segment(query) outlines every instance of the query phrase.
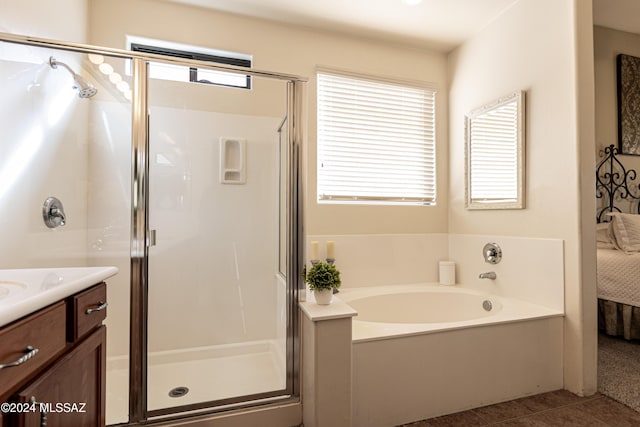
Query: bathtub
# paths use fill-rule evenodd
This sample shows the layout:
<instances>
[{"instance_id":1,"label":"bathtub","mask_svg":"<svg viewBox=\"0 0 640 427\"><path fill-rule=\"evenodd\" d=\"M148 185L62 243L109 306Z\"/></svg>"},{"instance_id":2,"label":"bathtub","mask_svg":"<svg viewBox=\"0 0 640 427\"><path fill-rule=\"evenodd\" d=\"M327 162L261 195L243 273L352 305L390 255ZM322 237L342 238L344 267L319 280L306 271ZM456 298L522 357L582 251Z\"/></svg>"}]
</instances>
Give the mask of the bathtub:
<instances>
[{"instance_id":1,"label":"bathtub","mask_svg":"<svg viewBox=\"0 0 640 427\"><path fill-rule=\"evenodd\" d=\"M445 286L434 284L415 284L413 285L396 285L343 289L338 295L340 299L353 307L359 313L353 323L353 342L359 342L380 339L385 339L396 336L420 334L475 327L507 322L513 322L563 316L561 311L519 300L490 295L458 286Z\"/></svg>"},{"instance_id":2,"label":"bathtub","mask_svg":"<svg viewBox=\"0 0 640 427\"><path fill-rule=\"evenodd\" d=\"M442 286L435 284L416 284L342 289L337 297L359 311L352 324L352 409L353 427L397 425L563 388L563 312L523 301L491 295L458 286Z\"/></svg>"}]
</instances>

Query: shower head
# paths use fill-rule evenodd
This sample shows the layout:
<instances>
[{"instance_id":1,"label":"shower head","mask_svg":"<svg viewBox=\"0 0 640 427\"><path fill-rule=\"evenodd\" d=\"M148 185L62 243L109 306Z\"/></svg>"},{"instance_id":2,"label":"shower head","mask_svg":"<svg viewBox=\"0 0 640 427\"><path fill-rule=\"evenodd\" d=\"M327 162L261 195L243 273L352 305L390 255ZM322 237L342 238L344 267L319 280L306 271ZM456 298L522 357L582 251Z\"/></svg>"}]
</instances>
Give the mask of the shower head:
<instances>
[{"instance_id":1,"label":"shower head","mask_svg":"<svg viewBox=\"0 0 640 427\"><path fill-rule=\"evenodd\" d=\"M78 90L78 96L81 98L88 98L93 97L97 93L97 89L94 87L83 78L74 72L69 66L62 62L58 61L52 56L49 59L49 64L51 68L56 69L60 65L67 69L72 75L74 80L74 84L73 88Z\"/></svg>"}]
</instances>

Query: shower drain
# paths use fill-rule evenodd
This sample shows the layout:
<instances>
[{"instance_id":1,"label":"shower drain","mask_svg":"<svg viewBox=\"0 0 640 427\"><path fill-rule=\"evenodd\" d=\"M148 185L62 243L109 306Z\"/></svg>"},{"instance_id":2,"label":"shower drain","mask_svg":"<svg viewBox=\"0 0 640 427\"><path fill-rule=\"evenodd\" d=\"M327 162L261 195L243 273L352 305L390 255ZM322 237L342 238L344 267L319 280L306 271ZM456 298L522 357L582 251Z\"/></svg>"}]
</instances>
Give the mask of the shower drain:
<instances>
[{"instance_id":1,"label":"shower drain","mask_svg":"<svg viewBox=\"0 0 640 427\"><path fill-rule=\"evenodd\" d=\"M483 304L482 304L485 311L491 311L492 309L492 305L491 301L487 300L483 301Z\"/></svg>"},{"instance_id":2,"label":"shower drain","mask_svg":"<svg viewBox=\"0 0 640 427\"><path fill-rule=\"evenodd\" d=\"M172 389L168 392L169 397L175 398L182 397L187 394L190 390L186 387L182 386L178 387L176 387Z\"/></svg>"}]
</instances>

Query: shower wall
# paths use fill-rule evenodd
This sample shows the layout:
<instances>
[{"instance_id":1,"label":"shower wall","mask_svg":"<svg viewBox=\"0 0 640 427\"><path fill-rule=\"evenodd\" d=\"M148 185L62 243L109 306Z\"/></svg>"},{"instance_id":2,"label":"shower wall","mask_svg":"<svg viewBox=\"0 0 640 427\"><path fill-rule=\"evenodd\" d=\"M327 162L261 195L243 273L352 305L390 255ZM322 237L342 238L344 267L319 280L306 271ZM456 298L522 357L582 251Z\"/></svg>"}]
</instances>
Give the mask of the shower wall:
<instances>
[{"instance_id":1,"label":"shower wall","mask_svg":"<svg viewBox=\"0 0 640 427\"><path fill-rule=\"evenodd\" d=\"M150 116L150 228L157 230L157 244L150 248L149 281L149 352L272 339L276 336L276 314L274 310L278 293L276 282L278 243L277 167L277 130L282 117L262 117L152 106ZM241 185L220 183L220 137L246 140L246 183ZM264 277L272 278L266 283Z\"/></svg>"},{"instance_id":2,"label":"shower wall","mask_svg":"<svg viewBox=\"0 0 640 427\"><path fill-rule=\"evenodd\" d=\"M88 170L88 125L89 103L76 97L77 93L72 89L68 73L51 69L46 62L52 51L2 44L0 48L0 89L4 95L0 111L0 200L3 211L3 219L0 223L2 242L0 246L0 268L11 268L61 266L86 266ZM45 226L42 219L42 204L48 196L56 196L63 202L68 220L66 226L51 230ZM78 64L73 58L68 57L69 64Z\"/></svg>"},{"instance_id":3,"label":"shower wall","mask_svg":"<svg viewBox=\"0 0 640 427\"><path fill-rule=\"evenodd\" d=\"M274 339L284 328L284 302L280 302L278 312L273 311L277 299L284 294L284 286L277 287L278 200L273 198L278 186L278 128L284 114L284 103L278 108L260 106L249 91L154 81L150 117L150 228L157 231L157 244L150 248L149 307L149 352L171 350L247 341ZM128 353L129 297L129 262L131 199L131 105L105 100L92 101L91 124L91 148L88 153L89 184L87 244L90 264L115 265L121 270L109 283L109 333L108 357L112 360L126 358ZM245 185L221 184L219 180L219 137L246 139L247 177ZM177 86L185 91L189 105L174 96ZM217 90L214 102L205 100L204 89ZM108 60L117 71L124 74L124 65ZM268 96L275 88L261 83ZM205 109L227 109L224 114ZM242 109L257 115L239 114ZM272 278L265 284L264 277Z\"/></svg>"},{"instance_id":4,"label":"shower wall","mask_svg":"<svg viewBox=\"0 0 640 427\"><path fill-rule=\"evenodd\" d=\"M108 357L118 356L124 358L128 357L129 349L130 254L131 238L131 152L131 104L119 95L121 99L100 99L93 101L90 116L91 129L90 136L90 147L87 158L88 166L88 184L89 188L87 200L87 248L89 265L112 265L118 267L120 273L110 279L108 285L109 314L106 319L108 344L107 349ZM104 94L110 87L104 84L98 96Z\"/></svg>"},{"instance_id":5,"label":"shower wall","mask_svg":"<svg viewBox=\"0 0 640 427\"><path fill-rule=\"evenodd\" d=\"M247 341L274 339L284 328L284 302L275 313L276 299L283 298L284 286L277 287L278 200L273 197L278 187L278 128L284 114L284 102L275 107L262 105L251 91L152 81L150 121L150 190L149 227L157 231L157 245L150 248L149 306L149 352L171 350ZM108 319L108 355L111 360L126 358L128 354L129 306L129 260L131 204L131 105L110 98L93 100L90 116L90 149L88 153L87 240L88 262L93 265L116 265L121 272L109 282L110 309ZM219 137L246 139L247 178L245 186L221 184L219 180ZM261 81L262 93L274 99L275 86ZM118 73L125 75L124 64L107 59ZM215 91L215 102L206 100L206 89ZM178 87L185 92L183 100L175 95ZM101 93L108 93L109 87L106 81ZM285 98L280 83L279 99ZM210 109L227 110L219 114ZM256 115L240 114L242 110ZM272 278L264 284L264 277Z\"/></svg>"},{"instance_id":6,"label":"shower wall","mask_svg":"<svg viewBox=\"0 0 640 427\"><path fill-rule=\"evenodd\" d=\"M151 227L157 229L159 245L153 247L157 278L151 278L153 296L163 296L149 305L158 309L150 317L152 351L274 338L281 329L276 326L277 313L273 312L264 323L265 310L272 310L282 289L276 292L278 224L278 170L278 127L284 115L284 104L272 109L272 117L264 117L266 108L246 103L257 116L160 106L152 110L151 133L155 143L150 160L160 173L150 190L163 192L151 209ZM129 268L131 205L131 105L109 86L109 81L78 55L44 49L2 44L0 52L0 80L4 101L0 107L0 183L0 199L5 210L0 227L0 268L28 268L54 266L116 265L121 272L109 281L108 356L112 357L128 355L129 305ZM247 142L247 184L225 185L219 183L219 137L244 138ZM89 79L100 89L96 98L78 99L68 72L50 68L46 60L53 55ZM42 204L48 196L56 196L64 203L67 225L51 230L42 222ZM176 232L194 242L196 256L187 256L175 242ZM188 306L191 319L177 320L170 315L176 306ZM176 260L194 267L177 272L168 265ZM189 143L190 155L184 157L175 143ZM124 60L110 62L124 75ZM186 320L191 325L208 325L212 327L183 328ZM175 227L188 224L188 236ZM180 186L173 185L175 174L180 175ZM258 277L271 277L270 283L261 283ZM238 199L246 200L242 206L231 202ZM168 218L178 212L180 222ZM261 217L260 227L250 218ZM226 107L237 111L241 106Z\"/></svg>"}]
</instances>

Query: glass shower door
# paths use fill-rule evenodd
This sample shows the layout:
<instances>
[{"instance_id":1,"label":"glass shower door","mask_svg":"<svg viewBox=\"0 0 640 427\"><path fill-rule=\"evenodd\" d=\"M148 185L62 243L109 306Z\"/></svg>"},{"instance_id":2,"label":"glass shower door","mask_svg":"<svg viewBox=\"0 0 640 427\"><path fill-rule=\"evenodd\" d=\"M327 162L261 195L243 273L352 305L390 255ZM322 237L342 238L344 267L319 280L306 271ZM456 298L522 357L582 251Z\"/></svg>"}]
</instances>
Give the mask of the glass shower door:
<instances>
[{"instance_id":1,"label":"glass shower door","mask_svg":"<svg viewBox=\"0 0 640 427\"><path fill-rule=\"evenodd\" d=\"M252 90L153 79L149 79L149 199L148 308L147 407L150 416L167 414L176 411L231 404L285 394L286 386L286 336L287 332L286 281L279 271L281 215L287 215L280 208L280 162L278 130L286 113L286 82L253 77Z\"/></svg>"}]
</instances>

